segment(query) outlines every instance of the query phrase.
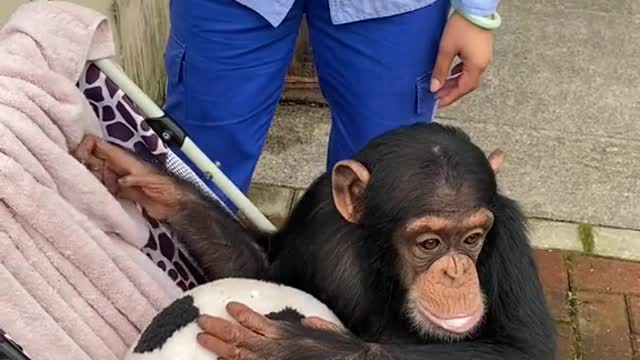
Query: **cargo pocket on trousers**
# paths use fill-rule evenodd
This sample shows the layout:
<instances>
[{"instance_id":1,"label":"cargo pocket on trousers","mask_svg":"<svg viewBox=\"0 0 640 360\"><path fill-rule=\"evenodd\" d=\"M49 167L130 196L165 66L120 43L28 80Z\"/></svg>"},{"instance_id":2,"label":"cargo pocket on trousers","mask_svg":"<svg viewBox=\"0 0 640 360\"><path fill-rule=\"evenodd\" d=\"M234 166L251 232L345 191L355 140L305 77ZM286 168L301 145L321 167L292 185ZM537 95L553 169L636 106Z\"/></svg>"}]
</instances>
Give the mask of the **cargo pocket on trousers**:
<instances>
[{"instance_id":1,"label":"cargo pocket on trousers","mask_svg":"<svg viewBox=\"0 0 640 360\"><path fill-rule=\"evenodd\" d=\"M437 102L435 95L429 90L432 73L428 73L421 76L417 78L416 83L416 112L421 118L424 117L428 119L429 121L433 121L436 112Z\"/></svg>"},{"instance_id":2,"label":"cargo pocket on trousers","mask_svg":"<svg viewBox=\"0 0 640 360\"><path fill-rule=\"evenodd\" d=\"M188 100L187 87L185 83L185 73L186 45L172 35L169 36L164 60L166 72L166 79L167 97L165 105L165 109L171 116L184 121L187 111L187 102Z\"/></svg>"},{"instance_id":3,"label":"cargo pocket on trousers","mask_svg":"<svg viewBox=\"0 0 640 360\"><path fill-rule=\"evenodd\" d=\"M181 85L184 77L184 62L186 51L186 46L172 35L169 39L165 56L165 65L167 73L167 78L168 86L171 87Z\"/></svg>"}]
</instances>

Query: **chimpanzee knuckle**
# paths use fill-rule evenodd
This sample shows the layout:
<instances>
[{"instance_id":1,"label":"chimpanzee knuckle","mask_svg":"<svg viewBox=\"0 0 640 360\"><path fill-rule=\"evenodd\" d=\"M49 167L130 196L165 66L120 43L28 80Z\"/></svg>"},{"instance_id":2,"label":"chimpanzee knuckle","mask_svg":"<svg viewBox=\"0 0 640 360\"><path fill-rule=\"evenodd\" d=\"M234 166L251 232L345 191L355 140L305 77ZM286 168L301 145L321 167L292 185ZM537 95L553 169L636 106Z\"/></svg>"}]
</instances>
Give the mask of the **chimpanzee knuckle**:
<instances>
[{"instance_id":1,"label":"chimpanzee knuckle","mask_svg":"<svg viewBox=\"0 0 640 360\"><path fill-rule=\"evenodd\" d=\"M88 156L89 157L92 150L94 141L89 138L84 138L78 146L74 152L74 156L79 159L82 160L86 160Z\"/></svg>"},{"instance_id":2,"label":"chimpanzee knuckle","mask_svg":"<svg viewBox=\"0 0 640 360\"><path fill-rule=\"evenodd\" d=\"M242 324L250 324L253 318L253 314L249 311L245 309L237 313L237 321Z\"/></svg>"},{"instance_id":3,"label":"chimpanzee knuckle","mask_svg":"<svg viewBox=\"0 0 640 360\"><path fill-rule=\"evenodd\" d=\"M86 147L90 148L94 146L98 140L99 138L94 135L88 134L90 135L86 135L81 141L79 145L79 147Z\"/></svg>"},{"instance_id":4,"label":"chimpanzee knuckle","mask_svg":"<svg viewBox=\"0 0 640 360\"><path fill-rule=\"evenodd\" d=\"M263 329L263 333L267 338L274 339L279 339L285 336L286 336L287 331L283 331L279 326L274 324L275 323L270 323L269 326L268 326Z\"/></svg>"},{"instance_id":5,"label":"chimpanzee knuckle","mask_svg":"<svg viewBox=\"0 0 640 360\"><path fill-rule=\"evenodd\" d=\"M225 335L226 333L226 340L233 344L237 344L241 342L242 338L242 334L236 326L232 324L225 324L222 330Z\"/></svg>"},{"instance_id":6,"label":"chimpanzee knuckle","mask_svg":"<svg viewBox=\"0 0 640 360\"><path fill-rule=\"evenodd\" d=\"M233 355L233 359L236 360L248 360L252 358L250 355L251 355L247 349L243 348L236 348L236 349Z\"/></svg>"}]
</instances>

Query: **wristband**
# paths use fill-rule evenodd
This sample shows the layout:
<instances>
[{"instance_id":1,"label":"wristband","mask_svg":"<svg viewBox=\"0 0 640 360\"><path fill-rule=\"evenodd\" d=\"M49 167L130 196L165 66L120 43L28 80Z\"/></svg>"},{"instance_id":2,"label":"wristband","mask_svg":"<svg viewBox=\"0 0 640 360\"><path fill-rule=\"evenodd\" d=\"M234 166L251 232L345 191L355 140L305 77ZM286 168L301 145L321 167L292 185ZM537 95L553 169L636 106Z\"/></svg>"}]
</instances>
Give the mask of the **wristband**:
<instances>
[{"instance_id":1,"label":"wristband","mask_svg":"<svg viewBox=\"0 0 640 360\"><path fill-rule=\"evenodd\" d=\"M465 18L468 21L472 23L477 26L487 30L495 30L499 28L502 21L501 17L497 11L492 14L488 17L480 16L471 14L467 14L463 12L456 9L455 11Z\"/></svg>"}]
</instances>

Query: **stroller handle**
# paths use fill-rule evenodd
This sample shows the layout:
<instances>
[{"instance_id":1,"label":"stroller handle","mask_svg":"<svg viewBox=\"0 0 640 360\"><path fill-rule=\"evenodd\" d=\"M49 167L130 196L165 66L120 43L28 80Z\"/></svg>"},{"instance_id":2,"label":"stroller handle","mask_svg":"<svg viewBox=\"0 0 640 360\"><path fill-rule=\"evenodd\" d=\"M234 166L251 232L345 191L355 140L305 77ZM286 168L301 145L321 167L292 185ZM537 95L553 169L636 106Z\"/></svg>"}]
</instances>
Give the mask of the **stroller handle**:
<instances>
[{"instance_id":1,"label":"stroller handle","mask_svg":"<svg viewBox=\"0 0 640 360\"><path fill-rule=\"evenodd\" d=\"M142 91L124 72L117 64L110 59L101 59L93 62L111 80L119 86L136 105L141 112L146 116L149 122L158 121L171 121L171 126L175 131L180 132L177 144L182 152L204 173L210 178L248 220L260 231L266 233L272 233L276 231L276 227L266 217L210 159L184 132L177 124L169 119L161 108ZM163 141L172 140L164 134L158 134Z\"/></svg>"}]
</instances>

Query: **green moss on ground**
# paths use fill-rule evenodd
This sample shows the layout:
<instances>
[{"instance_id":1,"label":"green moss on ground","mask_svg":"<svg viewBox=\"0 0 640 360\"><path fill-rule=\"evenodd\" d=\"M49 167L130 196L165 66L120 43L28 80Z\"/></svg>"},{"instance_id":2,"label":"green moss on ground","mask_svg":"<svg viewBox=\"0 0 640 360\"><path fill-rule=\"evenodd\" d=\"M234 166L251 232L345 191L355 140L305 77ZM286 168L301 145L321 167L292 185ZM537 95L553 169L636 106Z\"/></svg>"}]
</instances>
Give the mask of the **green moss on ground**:
<instances>
[{"instance_id":1,"label":"green moss on ground","mask_svg":"<svg viewBox=\"0 0 640 360\"><path fill-rule=\"evenodd\" d=\"M594 250L595 246L595 242L593 229L593 225L584 223L586 224L578 224L578 238L582 245L584 252L588 254L592 254Z\"/></svg>"}]
</instances>

